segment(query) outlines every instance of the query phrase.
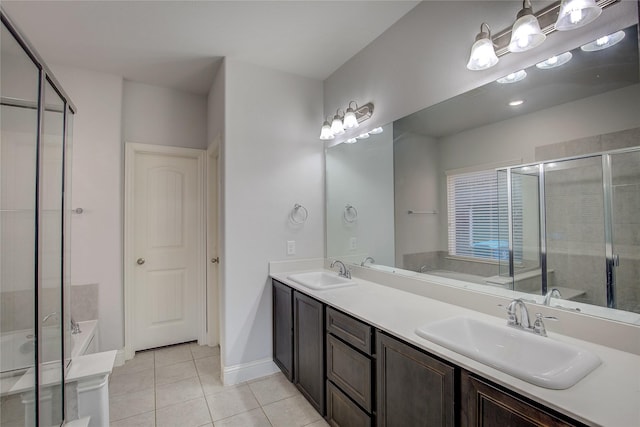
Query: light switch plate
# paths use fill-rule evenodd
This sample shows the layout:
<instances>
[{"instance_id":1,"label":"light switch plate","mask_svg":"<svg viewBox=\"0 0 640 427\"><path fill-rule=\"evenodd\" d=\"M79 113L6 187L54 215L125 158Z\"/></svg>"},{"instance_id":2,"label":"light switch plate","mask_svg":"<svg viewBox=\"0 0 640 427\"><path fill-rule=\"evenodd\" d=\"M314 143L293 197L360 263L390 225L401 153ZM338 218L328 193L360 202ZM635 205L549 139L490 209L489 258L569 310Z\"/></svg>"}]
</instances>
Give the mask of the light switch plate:
<instances>
[{"instance_id":1,"label":"light switch plate","mask_svg":"<svg viewBox=\"0 0 640 427\"><path fill-rule=\"evenodd\" d=\"M350 250L354 250L357 249L357 238L355 237L351 237L349 241L349 246Z\"/></svg>"},{"instance_id":2,"label":"light switch plate","mask_svg":"<svg viewBox=\"0 0 640 427\"><path fill-rule=\"evenodd\" d=\"M295 255L296 251L296 241L294 240L289 240L291 241L287 241L287 255Z\"/></svg>"}]
</instances>

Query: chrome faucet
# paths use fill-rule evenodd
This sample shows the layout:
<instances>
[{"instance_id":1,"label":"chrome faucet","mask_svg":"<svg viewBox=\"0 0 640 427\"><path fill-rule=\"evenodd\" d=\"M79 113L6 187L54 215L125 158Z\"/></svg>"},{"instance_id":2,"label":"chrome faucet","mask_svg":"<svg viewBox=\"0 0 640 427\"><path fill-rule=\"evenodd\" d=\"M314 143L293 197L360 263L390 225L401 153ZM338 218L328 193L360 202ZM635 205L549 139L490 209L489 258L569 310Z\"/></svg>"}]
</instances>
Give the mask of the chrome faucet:
<instances>
[{"instance_id":1,"label":"chrome faucet","mask_svg":"<svg viewBox=\"0 0 640 427\"><path fill-rule=\"evenodd\" d=\"M375 263L375 261L371 256L367 256L361 263L360 265L363 266L369 261L373 264Z\"/></svg>"},{"instance_id":2,"label":"chrome faucet","mask_svg":"<svg viewBox=\"0 0 640 427\"><path fill-rule=\"evenodd\" d=\"M79 325L73 318L74 317L70 317L71 329L71 333L74 334L78 334L82 332Z\"/></svg>"},{"instance_id":3,"label":"chrome faucet","mask_svg":"<svg viewBox=\"0 0 640 427\"><path fill-rule=\"evenodd\" d=\"M42 324L44 325L50 318L54 317L58 317L58 313L56 312L52 312L54 313L47 314L42 320Z\"/></svg>"},{"instance_id":4,"label":"chrome faucet","mask_svg":"<svg viewBox=\"0 0 640 427\"><path fill-rule=\"evenodd\" d=\"M545 294L543 302L544 305L549 306L552 298L555 296L557 298L562 298L562 296L558 288L553 288Z\"/></svg>"},{"instance_id":5,"label":"chrome faucet","mask_svg":"<svg viewBox=\"0 0 640 427\"><path fill-rule=\"evenodd\" d=\"M351 279L351 273L347 268L343 262L339 260L335 260L330 264L330 268L335 268L333 267L337 264L339 268L339 271L338 276L346 278Z\"/></svg>"},{"instance_id":6,"label":"chrome faucet","mask_svg":"<svg viewBox=\"0 0 640 427\"><path fill-rule=\"evenodd\" d=\"M532 326L530 323L528 311L524 302L520 299L514 299L507 308L508 318L507 326L510 326L545 337L547 336L546 328L543 319L558 320L556 317L550 316L545 316L540 313L536 313L536 318ZM518 306L520 311L520 320L517 316Z\"/></svg>"},{"instance_id":7,"label":"chrome faucet","mask_svg":"<svg viewBox=\"0 0 640 427\"><path fill-rule=\"evenodd\" d=\"M508 322L508 326L520 327L524 329L530 329L531 325L529 321L529 317L527 308L524 302L520 299L514 299L507 308ZM520 314L520 319L518 319L517 312L519 307Z\"/></svg>"}]
</instances>

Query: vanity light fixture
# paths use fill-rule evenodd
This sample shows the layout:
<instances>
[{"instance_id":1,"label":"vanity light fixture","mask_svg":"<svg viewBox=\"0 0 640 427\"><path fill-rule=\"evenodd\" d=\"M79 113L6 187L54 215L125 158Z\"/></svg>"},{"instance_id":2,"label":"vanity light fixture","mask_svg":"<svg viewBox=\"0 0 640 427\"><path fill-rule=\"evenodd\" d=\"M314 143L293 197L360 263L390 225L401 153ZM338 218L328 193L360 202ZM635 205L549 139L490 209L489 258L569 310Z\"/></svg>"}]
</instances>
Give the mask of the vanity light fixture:
<instances>
[{"instance_id":1,"label":"vanity light fixture","mask_svg":"<svg viewBox=\"0 0 640 427\"><path fill-rule=\"evenodd\" d=\"M553 69L561 66L569 62L572 58L572 52L566 52L559 55L555 55L551 57L544 61L537 63L536 66L539 69L547 70L548 69Z\"/></svg>"},{"instance_id":2,"label":"vanity light fixture","mask_svg":"<svg viewBox=\"0 0 640 427\"><path fill-rule=\"evenodd\" d=\"M325 120L321 129L321 133L319 138L322 140L331 140L335 138L335 136L331 130L331 125L330 125L328 120Z\"/></svg>"},{"instance_id":3,"label":"vanity light fixture","mask_svg":"<svg viewBox=\"0 0 640 427\"><path fill-rule=\"evenodd\" d=\"M383 128L381 127L377 127L367 132L370 134L378 134L383 133Z\"/></svg>"},{"instance_id":4,"label":"vanity light fixture","mask_svg":"<svg viewBox=\"0 0 640 427\"><path fill-rule=\"evenodd\" d=\"M320 137L321 140L333 140L337 136L346 135L342 138L353 138L353 136L349 136L348 133L359 126L360 123L370 118L372 115L374 107L371 102L359 107L355 101L351 101L348 106L345 113L341 115L341 109L337 109L333 118L329 117L322 125ZM355 105L355 109L351 106ZM339 143L343 141L336 141Z\"/></svg>"},{"instance_id":5,"label":"vanity light fixture","mask_svg":"<svg viewBox=\"0 0 640 427\"><path fill-rule=\"evenodd\" d=\"M492 36L486 23L482 23L480 32L476 37L467 66L468 70L485 70L498 63L498 58L510 52L522 52L532 49L544 41L547 35L558 30L563 30L563 20L559 18L562 10L573 11L573 21L580 21L580 25L586 25L599 15L601 10L620 2L620 0L558 0L534 13L531 4L531 0L523 0L523 7L519 12L515 23ZM595 10L591 4L595 2ZM568 19L571 20L571 12Z\"/></svg>"},{"instance_id":6,"label":"vanity light fixture","mask_svg":"<svg viewBox=\"0 0 640 427\"><path fill-rule=\"evenodd\" d=\"M592 42L586 44L581 46L581 50L586 52L590 52L602 50L613 46L623 40L625 36L625 31L618 31L618 32L601 37Z\"/></svg>"},{"instance_id":7,"label":"vanity light fixture","mask_svg":"<svg viewBox=\"0 0 640 427\"><path fill-rule=\"evenodd\" d=\"M524 100L520 99L519 100L515 100L508 103L508 105L512 107L516 107L522 105L524 102Z\"/></svg>"},{"instance_id":8,"label":"vanity light fixture","mask_svg":"<svg viewBox=\"0 0 640 427\"><path fill-rule=\"evenodd\" d=\"M546 39L546 35L541 30L537 17L534 15L530 0L523 0L523 8L517 13L517 18L512 28L511 40L509 44L509 52L524 52L532 49L540 45Z\"/></svg>"},{"instance_id":9,"label":"vanity light fixture","mask_svg":"<svg viewBox=\"0 0 640 427\"><path fill-rule=\"evenodd\" d=\"M487 23L482 23L480 27L480 33L477 34L475 41L471 49L469 60L467 64L467 68L474 71L487 69L492 67L497 64L498 58L496 54L491 36L491 30ZM483 31L483 26L486 27L486 31Z\"/></svg>"},{"instance_id":10,"label":"vanity light fixture","mask_svg":"<svg viewBox=\"0 0 640 427\"><path fill-rule=\"evenodd\" d=\"M559 13L558 18L555 24L555 29L561 31L566 31L576 29L586 25L595 20L602 13L602 9L597 5L595 0L562 0Z\"/></svg>"},{"instance_id":11,"label":"vanity light fixture","mask_svg":"<svg viewBox=\"0 0 640 427\"><path fill-rule=\"evenodd\" d=\"M523 80L526 78L527 74L525 70L520 70L518 71L510 74L506 76L496 80L496 82L502 84L506 84L518 82Z\"/></svg>"}]
</instances>

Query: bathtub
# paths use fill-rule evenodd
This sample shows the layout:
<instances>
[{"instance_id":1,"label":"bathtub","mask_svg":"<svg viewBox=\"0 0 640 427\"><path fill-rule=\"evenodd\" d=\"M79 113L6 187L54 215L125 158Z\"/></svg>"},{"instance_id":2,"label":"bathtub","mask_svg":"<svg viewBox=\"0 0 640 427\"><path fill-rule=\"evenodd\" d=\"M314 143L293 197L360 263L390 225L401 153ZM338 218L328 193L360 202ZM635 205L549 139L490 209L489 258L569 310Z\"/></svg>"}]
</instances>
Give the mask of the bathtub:
<instances>
[{"instance_id":1,"label":"bathtub","mask_svg":"<svg viewBox=\"0 0 640 427\"><path fill-rule=\"evenodd\" d=\"M24 330L0 334L0 376L2 377L18 375L34 365L35 338L32 330ZM72 348L70 353L72 358L91 353L96 351L96 332L97 320L79 322L81 333L71 335L71 340ZM44 354L50 354L56 350L56 347L60 345L59 337L60 329L53 327L43 328L43 338Z\"/></svg>"}]
</instances>

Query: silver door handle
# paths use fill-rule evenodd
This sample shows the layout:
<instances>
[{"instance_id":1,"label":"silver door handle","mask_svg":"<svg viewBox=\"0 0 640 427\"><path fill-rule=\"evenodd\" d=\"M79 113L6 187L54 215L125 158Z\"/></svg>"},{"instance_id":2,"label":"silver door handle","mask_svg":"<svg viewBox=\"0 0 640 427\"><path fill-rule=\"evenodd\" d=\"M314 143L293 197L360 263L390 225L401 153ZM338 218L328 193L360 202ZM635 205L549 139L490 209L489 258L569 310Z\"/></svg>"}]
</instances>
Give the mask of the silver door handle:
<instances>
[{"instance_id":1,"label":"silver door handle","mask_svg":"<svg viewBox=\"0 0 640 427\"><path fill-rule=\"evenodd\" d=\"M138 265L142 265L147 261L143 258L138 258L137 261L136 261Z\"/></svg>"},{"instance_id":2,"label":"silver door handle","mask_svg":"<svg viewBox=\"0 0 640 427\"><path fill-rule=\"evenodd\" d=\"M216 257L211 259L211 263L215 264L218 263L219 263L219 257Z\"/></svg>"}]
</instances>

